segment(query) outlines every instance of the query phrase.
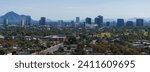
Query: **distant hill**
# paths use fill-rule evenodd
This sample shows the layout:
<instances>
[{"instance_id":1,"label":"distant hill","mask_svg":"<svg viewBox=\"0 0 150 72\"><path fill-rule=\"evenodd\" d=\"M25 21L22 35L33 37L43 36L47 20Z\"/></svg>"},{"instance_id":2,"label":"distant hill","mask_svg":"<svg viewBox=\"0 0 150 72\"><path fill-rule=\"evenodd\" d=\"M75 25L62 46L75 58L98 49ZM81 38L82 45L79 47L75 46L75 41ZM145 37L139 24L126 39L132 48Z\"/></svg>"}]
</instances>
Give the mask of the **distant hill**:
<instances>
[{"instance_id":1,"label":"distant hill","mask_svg":"<svg viewBox=\"0 0 150 72\"><path fill-rule=\"evenodd\" d=\"M8 19L9 21L9 23L16 24L20 23L21 20L25 20L26 21L28 17L31 17L28 15L20 15L12 11L10 12L9 12L2 16L0 16L0 21L2 24L4 19ZM32 19L31 20L32 22Z\"/></svg>"}]
</instances>

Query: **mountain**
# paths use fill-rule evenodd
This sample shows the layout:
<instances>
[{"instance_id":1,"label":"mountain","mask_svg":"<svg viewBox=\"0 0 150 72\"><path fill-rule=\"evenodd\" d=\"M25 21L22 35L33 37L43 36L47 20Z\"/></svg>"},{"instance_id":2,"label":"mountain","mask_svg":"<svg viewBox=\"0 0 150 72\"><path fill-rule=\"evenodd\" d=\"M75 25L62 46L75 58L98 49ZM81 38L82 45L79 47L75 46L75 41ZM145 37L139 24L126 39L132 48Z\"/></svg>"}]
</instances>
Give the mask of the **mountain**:
<instances>
[{"instance_id":1,"label":"mountain","mask_svg":"<svg viewBox=\"0 0 150 72\"><path fill-rule=\"evenodd\" d=\"M9 23L13 24L17 24L21 22L21 20L25 20L25 21L29 19L31 17L27 15L20 15L12 11L10 12L9 12L4 15L0 17L0 21L2 24L4 19L8 19L9 21ZM31 20L32 20L32 19L31 18Z\"/></svg>"}]
</instances>

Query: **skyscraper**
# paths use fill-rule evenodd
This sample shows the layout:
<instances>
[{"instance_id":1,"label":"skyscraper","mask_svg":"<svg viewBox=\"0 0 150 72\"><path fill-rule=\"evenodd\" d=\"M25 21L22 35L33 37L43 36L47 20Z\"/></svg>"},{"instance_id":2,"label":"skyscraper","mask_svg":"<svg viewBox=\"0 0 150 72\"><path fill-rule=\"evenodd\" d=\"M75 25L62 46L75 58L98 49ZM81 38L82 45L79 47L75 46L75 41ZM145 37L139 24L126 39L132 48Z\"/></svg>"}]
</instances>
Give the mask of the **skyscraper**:
<instances>
[{"instance_id":1,"label":"skyscraper","mask_svg":"<svg viewBox=\"0 0 150 72\"><path fill-rule=\"evenodd\" d=\"M144 24L144 20L142 19L136 19L136 26L143 26Z\"/></svg>"},{"instance_id":2,"label":"skyscraper","mask_svg":"<svg viewBox=\"0 0 150 72\"><path fill-rule=\"evenodd\" d=\"M86 24L92 24L92 20L91 22L92 19L88 17L86 19Z\"/></svg>"},{"instance_id":3,"label":"skyscraper","mask_svg":"<svg viewBox=\"0 0 150 72\"><path fill-rule=\"evenodd\" d=\"M76 17L76 23L79 24L80 22L80 17Z\"/></svg>"},{"instance_id":4,"label":"skyscraper","mask_svg":"<svg viewBox=\"0 0 150 72\"><path fill-rule=\"evenodd\" d=\"M127 27L133 27L133 23L134 25L133 21L127 21L126 24Z\"/></svg>"},{"instance_id":5,"label":"skyscraper","mask_svg":"<svg viewBox=\"0 0 150 72\"><path fill-rule=\"evenodd\" d=\"M110 26L110 22L106 22L106 26Z\"/></svg>"},{"instance_id":6,"label":"skyscraper","mask_svg":"<svg viewBox=\"0 0 150 72\"><path fill-rule=\"evenodd\" d=\"M58 20L58 22L59 26L64 27L64 23L63 20Z\"/></svg>"},{"instance_id":7,"label":"skyscraper","mask_svg":"<svg viewBox=\"0 0 150 72\"><path fill-rule=\"evenodd\" d=\"M103 26L103 16L99 15L101 16L96 17L95 20L95 24L97 24L99 28L100 27Z\"/></svg>"},{"instance_id":8,"label":"skyscraper","mask_svg":"<svg viewBox=\"0 0 150 72\"><path fill-rule=\"evenodd\" d=\"M117 27L121 27L124 26L124 19L117 19Z\"/></svg>"},{"instance_id":9,"label":"skyscraper","mask_svg":"<svg viewBox=\"0 0 150 72\"><path fill-rule=\"evenodd\" d=\"M73 19L70 23L72 27L73 26L74 28L75 24L75 23Z\"/></svg>"},{"instance_id":10,"label":"skyscraper","mask_svg":"<svg viewBox=\"0 0 150 72\"><path fill-rule=\"evenodd\" d=\"M31 16L27 16L26 19L26 25L29 25L30 27L31 23Z\"/></svg>"},{"instance_id":11,"label":"skyscraper","mask_svg":"<svg viewBox=\"0 0 150 72\"><path fill-rule=\"evenodd\" d=\"M25 25L25 24L24 20L21 20L21 27L24 27Z\"/></svg>"},{"instance_id":12,"label":"skyscraper","mask_svg":"<svg viewBox=\"0 0 150 72\"><path fill-rule=\"evenodd\" d=\"M46 18L45 17L41 17L40 21L39 22L40 25L46 25Z\"/></svg>"},{"instance_id":13,"label":"skyscraper","mask_svg":"<svg viewBox=\"0 0 150 72\"><path fill-rule=\"evenodd\" d=\"M5 26L8 25L8 19L4 19L3 23Z\"/></svg>"}]
</instances>

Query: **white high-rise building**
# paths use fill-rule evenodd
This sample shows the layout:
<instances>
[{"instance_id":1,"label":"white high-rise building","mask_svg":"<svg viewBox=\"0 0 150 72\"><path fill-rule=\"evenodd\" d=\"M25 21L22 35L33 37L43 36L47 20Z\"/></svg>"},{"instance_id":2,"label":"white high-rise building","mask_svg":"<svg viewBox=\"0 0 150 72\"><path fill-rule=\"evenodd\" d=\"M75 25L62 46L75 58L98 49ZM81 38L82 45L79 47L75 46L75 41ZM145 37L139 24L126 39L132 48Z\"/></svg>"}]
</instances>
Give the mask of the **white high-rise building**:
<instances>
[{"instance_id":1,"label":"white high-rise building","mask_svg":"<svg viewBox=\"0 0 150 72\"><path fill-rule=\"evenodd\" d=\"M2 24L7 25L8 25L9 21L8 23L8 19L4 19L4 23Z\"/></svg>"},{"instance_id":2,"label":"white high-rise building","mask_svg":"<svg viewBox=\"0 0 150 72\"><path fill-rule=\"evenodd\" d=\"M24 27L25 25L25 21L23 20L21 20L21 27Z\"/></svg>"}]
</instances>

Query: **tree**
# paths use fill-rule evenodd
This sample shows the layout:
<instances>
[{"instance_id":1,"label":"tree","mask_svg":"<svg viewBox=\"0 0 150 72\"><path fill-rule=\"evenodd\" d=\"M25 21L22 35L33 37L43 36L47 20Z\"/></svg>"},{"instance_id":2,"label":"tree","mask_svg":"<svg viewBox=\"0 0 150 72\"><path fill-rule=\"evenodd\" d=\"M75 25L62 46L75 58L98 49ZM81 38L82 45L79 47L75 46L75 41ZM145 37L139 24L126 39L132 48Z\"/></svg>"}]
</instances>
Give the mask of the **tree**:
<instances>
[{"instance_id":1,"label":"tree","mask_svg":"<svg viewBox=\"0 0 150 72\"><path fill-rule=\"evenodd\" d=\"M2 50L0 50L0 55L4 55L6 53Z\"/></svg>"},{"instance_id":2,"label":"tree","mask_svg":"<svg viewBox=\"0 0 150 72\"><path fill-rule=\"evenodd\" d=\"M84 55L85 54L84 45L83 43L79 43L76 50L76 54L79 55Z\"/></svg>"},{"instance_id":3,"label":"tree","mask_svg":"<svg viewBox=\"0 0 150 72\"><path fill-rule=\"evenodd\" d=\"M68 37L68 40L69 44L77 44L77 40L76 37L72 36Z\"/></svg>"}]
</instances>

